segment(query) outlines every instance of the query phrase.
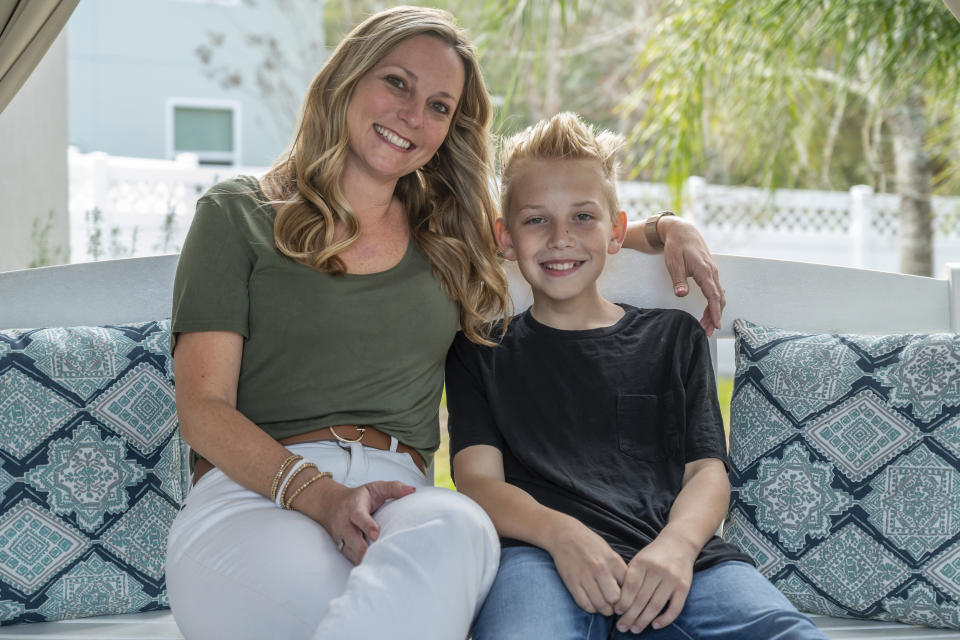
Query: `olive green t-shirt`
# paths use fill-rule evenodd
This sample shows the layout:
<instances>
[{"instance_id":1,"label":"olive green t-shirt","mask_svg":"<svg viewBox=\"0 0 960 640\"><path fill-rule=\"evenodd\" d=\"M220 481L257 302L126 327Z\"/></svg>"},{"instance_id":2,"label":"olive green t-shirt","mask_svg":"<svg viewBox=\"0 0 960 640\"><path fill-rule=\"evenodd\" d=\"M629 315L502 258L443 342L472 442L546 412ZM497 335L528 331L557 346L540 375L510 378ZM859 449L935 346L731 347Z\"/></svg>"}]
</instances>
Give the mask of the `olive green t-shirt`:
<instances>
[{"instance_id":1,"label":"olive green t-shirt","mask_svg":"<svg viewBox=\"0 0 960 640\"><path fill-rule=\"evenodd\" d=\"M445 357L457 329L459 309L432 273L430 262L412 239L401 261L389 270L367 275L322 273L285 257L273 246L274 209L266 201L255 178L244 176L218 183L201 198L179 259L174 286L172 321L173 346L177 332L234 331L245 337L237 394L237 409L276 439L338 424L370 425L418 450L429 463L439 443L438 408L442 391Z\"/></svg>"}]
</instances>

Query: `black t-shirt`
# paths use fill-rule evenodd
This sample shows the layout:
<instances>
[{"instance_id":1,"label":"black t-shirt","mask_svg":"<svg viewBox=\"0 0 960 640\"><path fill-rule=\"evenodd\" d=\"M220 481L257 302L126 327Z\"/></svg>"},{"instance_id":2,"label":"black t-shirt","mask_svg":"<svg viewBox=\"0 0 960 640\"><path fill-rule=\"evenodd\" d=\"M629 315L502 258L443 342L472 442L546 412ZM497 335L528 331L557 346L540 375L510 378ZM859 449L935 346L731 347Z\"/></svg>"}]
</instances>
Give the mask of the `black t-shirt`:
<instances>
[{"instance_id":1,"label":"black t-shirt","mask_svg":"<svg viewBox=\"0 0 960 640\"><path fill-rule=\"evenodd\" d=\"M691 315L675 310L643 310L621 304L627 313L615 324L601 329L570 331L554 329L536 321L528 311L515 318L501 344L495 347L477 346L458 333L447 359L446 384L451 458L464 448L482 443L501 450L506 481L524 490L544 506L569 514L600 535L628 562L666 526L671 506L682 487L685 463L704 458L726 459L726 446L706 335ZM693 568L698 571L724 560L752 561L733 546L714 536L704 547ZM503 546L524 544L504 537Z\"/></svg>"}]
</instances>

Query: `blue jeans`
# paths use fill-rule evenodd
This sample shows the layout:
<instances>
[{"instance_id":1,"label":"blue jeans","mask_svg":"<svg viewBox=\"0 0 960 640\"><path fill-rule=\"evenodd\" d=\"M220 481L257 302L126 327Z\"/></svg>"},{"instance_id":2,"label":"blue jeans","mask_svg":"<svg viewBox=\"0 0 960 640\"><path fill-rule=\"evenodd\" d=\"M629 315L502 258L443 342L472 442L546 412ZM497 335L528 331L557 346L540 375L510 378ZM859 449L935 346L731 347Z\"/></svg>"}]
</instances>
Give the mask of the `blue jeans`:
<instances>
[{"instance_id":1,"label":"blue jeans","mask_svg":"<svg viewBox=\"0 0 960 640\"><path fill-rule=\"evenodd\" d=\"M502 549L499 572L473 627L473 640L530 640L539 638L553 640L796 640L827 640L825 636L808 617L798 612L790 602L750 564L737 561L724 562L694 574L692 586L681 614L672 624L660 630L645 629L639 635L616 630L617 617L588 613L579 608L565 587L549 554L536 547L511 547Z\"/></svg>"}]
</instances>

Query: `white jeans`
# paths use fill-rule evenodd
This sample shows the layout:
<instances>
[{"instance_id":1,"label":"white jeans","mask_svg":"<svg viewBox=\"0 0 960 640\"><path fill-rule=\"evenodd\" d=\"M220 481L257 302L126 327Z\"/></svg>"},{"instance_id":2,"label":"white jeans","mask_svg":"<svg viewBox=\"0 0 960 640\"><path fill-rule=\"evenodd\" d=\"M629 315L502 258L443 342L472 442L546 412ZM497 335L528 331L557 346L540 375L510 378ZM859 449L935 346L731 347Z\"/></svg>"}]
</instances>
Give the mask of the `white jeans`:
<instances>
[{"instance_id":1,"label":"white jeans","mask_svg":"<svg viewBox=\"0 0 960 640\"><path fill-rule=\"evenodd\" d=\"M457 492L430 486L408 454L372 449L353 443L348 449L330 441L292 445L287 448L333 473L334 480L352 487L376 480L397 480L418 487L415 493L384 505L373 515L381 528L379 539L370 545L361 564L354 567L338 550L322 526L298 512L281 510L266 498L241 487L214 468L193 487L172 526L168 541L166 576L170 602L176 622L188 640L209 640L220 638L263 640L371 640L382 638L429 640L463 640L496 574L499 562L499 543L493 524L477 504Z\"/></svg>"}]
</instances>

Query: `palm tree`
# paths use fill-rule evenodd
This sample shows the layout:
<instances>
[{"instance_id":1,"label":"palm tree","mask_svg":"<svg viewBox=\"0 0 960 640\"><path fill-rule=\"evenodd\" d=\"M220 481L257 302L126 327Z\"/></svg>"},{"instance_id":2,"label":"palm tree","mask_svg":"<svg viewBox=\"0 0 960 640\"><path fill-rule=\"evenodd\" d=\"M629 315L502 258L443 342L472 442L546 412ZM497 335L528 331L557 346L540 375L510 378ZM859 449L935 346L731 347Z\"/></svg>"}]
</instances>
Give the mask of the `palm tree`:
<instances>
[{"instance_id":1,"label":"palm tree","mask_svg":"<svg viewBox=\"0 0 960 640\"><path fill-rule=\"evenodd\" d=\"M932 275L932 226L931 199L934 188L955 189L960 183L960 108L960 26L942 2L930 0L700 0L693 2L669 1L657 31L635 63L645 78L624 103L625 110L644 114L630 135L641 151L637 165L667 179L678 193L684 178L705 168L708 154L721 154L760 183L774 188L818 173L827 182L834 150L842 130L859 125L863 159L881 189L891 166L895 190L899 197L900 271L921 275Z\"/></svg>"}]
</instances>

